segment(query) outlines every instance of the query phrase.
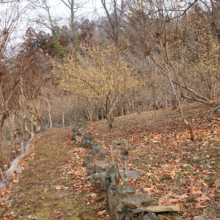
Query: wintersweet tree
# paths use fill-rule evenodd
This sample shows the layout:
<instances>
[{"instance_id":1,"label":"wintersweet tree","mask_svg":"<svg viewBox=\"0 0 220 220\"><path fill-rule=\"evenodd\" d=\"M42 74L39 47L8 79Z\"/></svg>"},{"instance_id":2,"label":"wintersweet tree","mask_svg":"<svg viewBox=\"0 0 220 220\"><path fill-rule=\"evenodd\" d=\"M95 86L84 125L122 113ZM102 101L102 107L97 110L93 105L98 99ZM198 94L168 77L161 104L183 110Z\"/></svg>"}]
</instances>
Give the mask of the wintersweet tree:
<instances>
[{"instance_id":1,"label":"wintersweet tree","mask_svg":"<svg viewBox=\"0 0 220 220\"><path fill-rule=\"evenodd\" d=\"M75 54L66 56L63 63L58 63L53 60L53 71L56 76L61 78L60 86L71 91L81 97L87 102L95 104L101 102L105 110L106 117L108 122L109 128L113 128L113 111L120 99L127 99L136 91L140 89L141 85L136 73L131 62L128 63L129 54L125 53L121 54L112 42L101 46L99 45L94 45L90 47L81 48L85 55Z\"/></svg>"}]
</instances>

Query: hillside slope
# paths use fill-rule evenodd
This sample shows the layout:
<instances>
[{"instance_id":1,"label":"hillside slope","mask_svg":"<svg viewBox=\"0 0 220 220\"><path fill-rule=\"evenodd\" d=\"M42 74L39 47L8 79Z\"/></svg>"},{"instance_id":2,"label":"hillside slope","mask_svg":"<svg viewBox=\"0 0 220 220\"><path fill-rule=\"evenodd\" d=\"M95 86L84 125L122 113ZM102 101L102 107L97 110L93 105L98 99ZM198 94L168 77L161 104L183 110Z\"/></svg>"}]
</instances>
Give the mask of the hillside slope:
<instances>
[{"instance_id":1,"label":"hillside slope","mask_svg":"<svg viewBox=\"0 0 220 220\"><path fill-rule=\"evenodd\" d=\"M159 200L160 204L167 205L180 205L183 219L191 219L195 216L205 216L206 220L220 218L220 178L219 173L220 165L220 127L219 118L215 117L212 122L207 122L208 108L200 104L184 105L184 111L187 119L192 122L196 137L196 141L190 141L188 133L177 110L165 109L124 116L115 119L114 128L110 131L105 120L93 123L88 123L87 132L92 133L96 140L103 143L103 147L109 151L109 145L113 144L113 157L122 170L120 152L114 144L114 140L121 138L127 141L130 146L128 161L127 160L129 170L137 170L142 176L137 180L129 179L129 183L135 186L138 193L147 193ZM83 164L87 150L78 145L69 138L72 128L51 129L46 131L36 138L34 144L34 152L22 163L26 170L20 175L15 175L13 182L5 190L1 191L1 208L6 211L4 220L19 219L27 220L36 217L40 219L68 219L72 220L83 219L110 219L105 192L88 181L85 168ZM165 219L170 219L169 215L165 215Z\"/></svg>"},{"instance_id":2,"label":"hillside slope","mask_svg":"<svg viewBox=\"0 0 220 220\"><path fill-rule=\"evenodd\" d=\"M115 118L113 123L114 129L109 130L107 120L103 120L95 123L90 123L91 127L90 131L93 135L105 140L109 140L110 141L116 138L123 137L128 137L128 136L138 132L148 132L166 133L172 131L179 132L177 131L182 131L187 130L185 126L178 110L179 109L172 110L172 108L165 109L161 109L148 112L141 112L141 114L133 114L119 117ZM187 104L182 106L184 114L186 118L192 125L194 129L198 129L203 122L207 123L207 118L211 109L211 108L206 105L198 103L194 103L192 104Z\"/></svg>"},{"instance_id":3,"label":"hillside slope","mask_svg":"<svg viewBox=\"0 0 220 220\"><path fill-rule=\"evenodd\" d=\"M142 177L138 180L129 179L130 185L135 185L139 193L147 193L158 199L161 204L166 205L180 205L182 210L183 219L187 218L191 219L193 216L204 215L207 220L220 217L220 177L219 173L220 165L220 119L217 114L211 123L207 120L210 110L208 107L200 104L183 105L184 113L188 121L191 122L196 136L195 141L189 141L189 133L182 121L178 110L167 109L163 109L150 112L145 112L140 115L136 114L115 118L114 129L109 130L106 121L101 121L97 123L91 123L88 130L97 140L102 141L107 150L109 145L113 145L115 160L119 163L121 168L123 167L121 163L122 159L119 155L120 150L114 144L114 140L123 139L127 141L130 146L130 150L128 160L128 169L138 171Z\"/></svg>"}]
</instances>

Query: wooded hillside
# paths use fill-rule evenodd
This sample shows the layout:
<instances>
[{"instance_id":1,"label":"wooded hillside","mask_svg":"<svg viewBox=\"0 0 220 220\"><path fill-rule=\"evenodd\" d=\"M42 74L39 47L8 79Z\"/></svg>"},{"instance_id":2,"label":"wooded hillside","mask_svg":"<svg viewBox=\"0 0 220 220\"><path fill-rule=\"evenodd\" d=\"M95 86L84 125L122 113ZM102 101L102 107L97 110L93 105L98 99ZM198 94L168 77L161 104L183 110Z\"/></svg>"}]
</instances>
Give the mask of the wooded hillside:
<instances>
[{"instance_id":1,"label":"wooded hillside","mask_svg":"<svg viewBox=\"0 0 220 220\"><path fill-rule=\"evenodd\" d=\"M0 5L0 122L0 173L2 181L7 176L6 172L15 158L23 153L23 147L29 142L31 134L42 132L48 129L72 126L76 126L81 120L93 123L91 132L95 138L97 132L103 134L97 138L106 139L106 144L128 133L145 132L162 134L170 131L177 132L187 130L186 138L190 141L198 141L201 137L198 131L200 124L196 122L202 119L214 126L218 116L220 89L220 2L216 0L179 0L175 1L155 0L100 0L101 12L93 2L94 9L92 14L86 8L86 2L70 0L63 0L55 2L51 0L36 1L32 0L1 0ZM143 114L152 115L153 120L144 118ZM169 122L166 117L170 117L171 125ZM194 112L195 105L198 113ZM121 124L122 117L126 118ZM95 127L96 123L100 126Z\"/></svg>"}]
</instances>

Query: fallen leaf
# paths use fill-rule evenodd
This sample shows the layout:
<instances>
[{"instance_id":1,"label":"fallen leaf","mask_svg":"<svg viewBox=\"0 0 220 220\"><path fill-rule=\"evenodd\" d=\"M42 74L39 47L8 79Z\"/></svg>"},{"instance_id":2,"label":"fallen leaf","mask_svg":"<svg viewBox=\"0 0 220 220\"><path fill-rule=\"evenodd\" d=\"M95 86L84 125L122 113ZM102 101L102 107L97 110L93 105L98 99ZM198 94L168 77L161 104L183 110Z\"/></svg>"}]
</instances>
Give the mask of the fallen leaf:
<instances>
[{"instance_id":1,"label":"fallen leaf","mask_svg":"<svg viewBox=\"0 0 220 220\"><path fill-rule=\"evenodd\" d=\"M63 187L60 186L56 186L56 189L59 190Z\"/></svg>"},{"instance_id":2,"label":"fallen leaf","mask_svg":"<svg viewBox=\"0 0 220 220\"><path fill-rule=\"evenodd\" d=\"M170 177L173 179L174 179L176 172L175 174L175 169L170 173Z\"/></svg>"},{"instance_id":3,"label":"fallen leaf","mask_svg":"<svg viewBox=\"0 0 220 220\"><path fill-rule=\"evenodd\" d=\"M154 190L154 188L143 188L144 191L148 192Z\"/></svg>"},{"instance_id":4,"label":"fallen leaf","mask_svg":"<svg viewBox=\"0 0 220 220\"><path fill-rule=\"evenodd\" d=\"M193 191L192 194L197 195L198 194L202 194L202 192L197 190L198 191Z\"/></svg>"},{"instance_id":5,"label":"fallen leaf","mask_svg":"<svg viewBox=\"0 0 220 220\"><path fill-rule=\"evenodd\" d=\"M179 201L178 199L169 199L170 204L171 203L175 203Z\"/></svg>"},{"instance_id":6,"label":"fallen leaf","mask_svg":"<svg viewBox=\"0 0 220 220\"><path fill-rule=\"evenodd\" d=\"M102 210L104 211L100 211L96 214L99 215L100 215L100 216L104 214L106 211L107 210Z\"/></svg>"},{"instance_id":7,"label":"fallen leaf","mask_svg":"<svg viewBox=\"0 0 220 220\"><path fill-rule=\"evenodd\" d=\"M178 197L180 201L181 200L185 200L183 199L190 197L186 194L184 194Z\"/></svg>"},{"instance_id":8,"label":"fallen leaf","mask_svg":"<svg viewBox=\"0 0 220 220\"><path fill-rule=\"evenodd\" d=\"M204 195L202 195L202 197L195 199L198 201L206 201L210 200L210 198Z\"/></svg>"},{"instance_id":9,"label":"fallen leaf","mask_svg":"<svg viewBox=\"0 0 220 220\"><path fill-rule=\"evenodd\" d=\"M93 198L96 198L97 196L97 194L93 193L92 192L90 196Z\"/></svg>"}]
</instances>

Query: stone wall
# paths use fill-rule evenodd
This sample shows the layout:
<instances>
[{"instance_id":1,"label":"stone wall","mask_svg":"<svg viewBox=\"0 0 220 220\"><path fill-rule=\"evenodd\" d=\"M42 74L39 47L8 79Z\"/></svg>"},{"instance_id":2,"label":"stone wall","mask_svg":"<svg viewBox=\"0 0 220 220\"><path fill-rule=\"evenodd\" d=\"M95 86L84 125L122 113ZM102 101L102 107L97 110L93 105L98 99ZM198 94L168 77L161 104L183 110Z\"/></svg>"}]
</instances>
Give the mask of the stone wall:
<instances>
[{"instance_id":1,"label":"stone wall","mask_svg":"<svg viewBox=\"0 0 220 220\"><path fill-rule=\"evenodd\" d=\"M127 220L131 219L150 220L166 220L167 218L164 214L170 213L172 220L190 219L192 218L184 218L180 215L181 211L179 206L165 206L159 205L158 201L147 194L136 194L136 190L134 186L130 185L119 185L120 178L124 179L124 173L119 171L119 167L118 164L112 164L111 157L109 153L104 149L100 143L96 142L92 136L84 131L85 124L80 124L78 127L73 129L73 134L72 139L78 142L79 136L83 136L82 140L80 145L87 148L89 153L85 158L85 164L88 176L91 182L99 183L103 189L108 192L108 201L110 210L110 214L117 220ZM140 174L135 171L128 171L127 175L129 179L130 178L136 179L140 178ZM199 220L205 220L205 218L201 216L197 216L192 219Z\"/></svg>"}]
</instances>

